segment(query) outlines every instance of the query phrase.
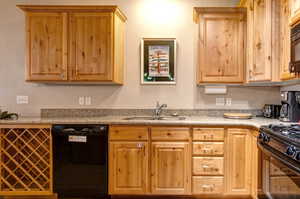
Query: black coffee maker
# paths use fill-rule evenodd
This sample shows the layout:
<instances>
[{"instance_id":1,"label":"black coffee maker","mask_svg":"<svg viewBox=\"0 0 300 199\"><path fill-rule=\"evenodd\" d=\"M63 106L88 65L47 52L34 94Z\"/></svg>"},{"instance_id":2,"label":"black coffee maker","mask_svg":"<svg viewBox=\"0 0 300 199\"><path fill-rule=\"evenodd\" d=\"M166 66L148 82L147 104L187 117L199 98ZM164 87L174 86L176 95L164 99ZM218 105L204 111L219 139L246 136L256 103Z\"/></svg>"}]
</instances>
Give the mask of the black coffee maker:
<instances>
[{"instance_id":1,"label":"black coffee maker","mask_svg":"<svg viewBox=\"0 0 300 199\"><path fill-rule=\"evenodd\" d=\"M280 113L280 117L279 119L284 122L299 122L300 120L300 91L284 91L286 92L281 92L281 99L282 107Z\"/></svg>"}]
</instances>

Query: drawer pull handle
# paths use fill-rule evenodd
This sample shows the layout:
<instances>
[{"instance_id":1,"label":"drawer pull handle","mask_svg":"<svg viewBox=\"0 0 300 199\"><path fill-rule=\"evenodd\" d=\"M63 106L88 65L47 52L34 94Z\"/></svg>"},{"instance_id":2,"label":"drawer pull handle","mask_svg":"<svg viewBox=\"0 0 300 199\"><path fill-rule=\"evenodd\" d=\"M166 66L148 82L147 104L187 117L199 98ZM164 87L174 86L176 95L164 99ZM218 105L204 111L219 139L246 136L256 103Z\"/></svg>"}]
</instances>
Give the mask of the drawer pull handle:
<instances>
[{"instance_id":1,"label":"drawer pull handle","mask_svg":"<svg viewBox=\"0 0 300 199\"><path fill-rule=\"evenodd\" d=\"M203 190L204 191L208 191L212 192L214 189L215 185L212 185L206 184L201 186Z\"/></svg>"},{"instance_id":2,"label":"drawer pull handle","mask_svg":"<svg viewBox=\"0 0 300 199\"><path fill-rule=\"evenodd\" d=\"M202 168L209 168L209 166L207 165L202 165Z\"/></svg>"}]
</instances>

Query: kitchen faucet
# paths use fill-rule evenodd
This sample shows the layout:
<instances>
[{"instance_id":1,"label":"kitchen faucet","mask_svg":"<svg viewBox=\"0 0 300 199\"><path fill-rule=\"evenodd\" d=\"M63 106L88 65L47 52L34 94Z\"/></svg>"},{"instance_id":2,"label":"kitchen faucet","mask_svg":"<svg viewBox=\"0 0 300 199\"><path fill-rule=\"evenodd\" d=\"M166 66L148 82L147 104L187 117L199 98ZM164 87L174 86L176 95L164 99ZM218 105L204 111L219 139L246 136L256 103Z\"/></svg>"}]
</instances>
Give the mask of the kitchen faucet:
<instances>
[{"instance_id":1,"label":"kitchen faucet","mask_svg":"<svg viewBox=\"0 0 300 199\"><path fill-rule=\"evenodd\" d=\"M162 112L163 108L167 108L167 104L162 104L161 106L157 100L155 111L154 109L154 119L159 119Z\"/></svg>"}]
</instances>

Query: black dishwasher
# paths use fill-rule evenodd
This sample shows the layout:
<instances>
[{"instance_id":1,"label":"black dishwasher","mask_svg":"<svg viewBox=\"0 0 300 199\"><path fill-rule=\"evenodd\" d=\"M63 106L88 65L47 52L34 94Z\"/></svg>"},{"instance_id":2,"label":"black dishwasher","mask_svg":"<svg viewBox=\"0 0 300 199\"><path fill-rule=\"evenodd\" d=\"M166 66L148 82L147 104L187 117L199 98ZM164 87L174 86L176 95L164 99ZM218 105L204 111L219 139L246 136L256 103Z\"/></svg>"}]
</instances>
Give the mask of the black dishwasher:
<instances>
[{"instance_id":1,"label":"black dishwasher","mask_svg":"<svg viewBox=\"0 0 300 199\"><path fill-rule=\"evenodd\" d=\"M54 179L53 187L54 193L58 194L59 198L106 198L108 193L107 183L108 179L108 126L102 125L54 125L52 130L53 138L53 181Z\"/></svg>"}]
</instances>

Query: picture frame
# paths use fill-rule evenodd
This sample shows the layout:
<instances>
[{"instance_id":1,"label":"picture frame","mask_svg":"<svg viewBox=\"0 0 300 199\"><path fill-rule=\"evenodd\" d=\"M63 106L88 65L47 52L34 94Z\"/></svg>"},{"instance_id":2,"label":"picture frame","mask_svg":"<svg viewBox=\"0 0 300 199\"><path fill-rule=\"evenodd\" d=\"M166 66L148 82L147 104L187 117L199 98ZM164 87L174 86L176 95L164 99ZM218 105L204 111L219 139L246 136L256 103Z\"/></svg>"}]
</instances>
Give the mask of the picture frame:
<instances>
[{"instance_id":1,"label":"picture frame","mask_svg":"<svg viewBox=\"0 0 300 199\"><path fill-rule=\"evenodd\" d=\"M176 68L176 55L177 43L175 38L143 38L141 42L141 84L176 84L176 77L177 73Z\"/></svg>"}]
</instances>

